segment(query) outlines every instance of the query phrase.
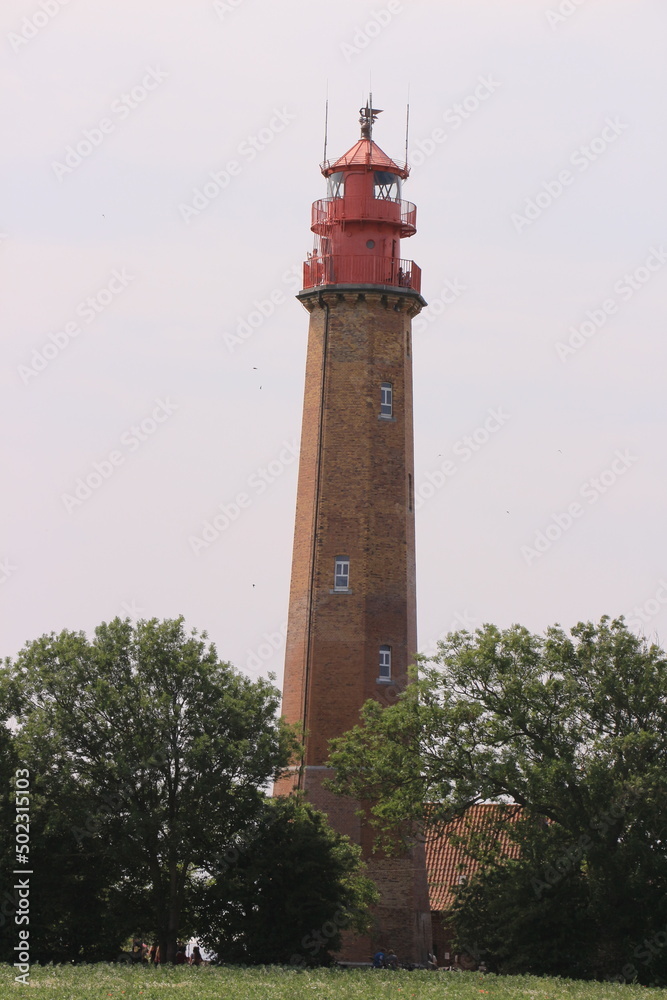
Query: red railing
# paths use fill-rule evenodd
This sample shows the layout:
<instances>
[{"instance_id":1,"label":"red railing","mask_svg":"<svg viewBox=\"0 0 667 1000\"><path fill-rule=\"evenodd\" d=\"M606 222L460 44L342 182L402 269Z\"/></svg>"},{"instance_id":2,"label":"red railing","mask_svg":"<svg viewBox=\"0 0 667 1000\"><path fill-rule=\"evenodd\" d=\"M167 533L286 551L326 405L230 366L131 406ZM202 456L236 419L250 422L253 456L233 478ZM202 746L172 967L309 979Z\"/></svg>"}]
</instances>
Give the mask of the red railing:
<instances>
[{"instance_id":1,"label":"red railing","mask_svg":"<svg viewBox=\"0 0 667 1000\"><path fill-rule=\"evenodd\" d=\"M402 200L378 199L362 196L353 196L347 195L343 198L331 198L321 199L313 203L311 229L321 235L326 233L327 227L339 222L368 219L375 221L401 224L401 237L408 237L416 233L416 207L413 203Z\"/></svg>"},{"instance_id":2,"label":"red railing","mask_svg":"<svg viewBox=\"0 0 667 1000\"><path fill-rule=\"evenodd\" d=\"M413 261L370 255L329 255L318 257L313 256L304 263L304 288L308 288L339 284L370 284L395 286L409 288L417 292L421 291L421 270Z\"/></svg>"}]
</instances>

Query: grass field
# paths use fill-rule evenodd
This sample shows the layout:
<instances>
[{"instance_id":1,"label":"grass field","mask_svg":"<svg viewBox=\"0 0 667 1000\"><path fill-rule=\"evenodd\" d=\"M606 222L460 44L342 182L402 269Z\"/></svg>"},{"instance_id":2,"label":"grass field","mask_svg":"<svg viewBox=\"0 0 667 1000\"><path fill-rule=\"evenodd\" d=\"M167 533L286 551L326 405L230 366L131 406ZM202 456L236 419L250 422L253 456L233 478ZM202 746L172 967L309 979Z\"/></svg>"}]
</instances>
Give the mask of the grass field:
<instances>
[{"instance_id":1,"label":"grass field","mask_svg":"<svg viewBox=\"0 0 667 1000\"><path fill-rule=\"evenodd\" d=\"M0 965L0 999L18 997L22 994L40 1000L197 1000L324 1000L367 1000L390 997L400 1000L508 1000L512 998L531 1000L633 1000L639 996L659 1000L667 1000L667 990L635 986L530 977L499 977L474 973L453 973L317 970L305 972L279 968L140 968L101 964L80 967L54 966L31 968L29 986L14 983L14 969Z\"/></svg>"}]
</instances>

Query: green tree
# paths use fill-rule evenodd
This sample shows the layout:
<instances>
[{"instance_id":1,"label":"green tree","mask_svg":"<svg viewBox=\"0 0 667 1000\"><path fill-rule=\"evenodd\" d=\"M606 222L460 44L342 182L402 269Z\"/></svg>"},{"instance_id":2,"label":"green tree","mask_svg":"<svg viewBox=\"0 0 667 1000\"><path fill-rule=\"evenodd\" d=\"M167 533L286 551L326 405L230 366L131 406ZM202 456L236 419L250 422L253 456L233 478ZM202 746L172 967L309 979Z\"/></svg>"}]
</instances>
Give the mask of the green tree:
<instances>
[{"instance_id":1,"label":"green tree","mask_svg":"<svg viewBox=\"0 0 667 1000\"><path fill-rule=\"evenodd\" d=\"M106 864L111 877L106 883L82 886L110 918L117 914L119 931L131 921L157 934L164 960L173 961L178 936L191 930L197 876L262 810L266 783L278 776L288 763L296 743L292 731L277 718L279 692L266 680L251 681L220 660L213 646L194 632L188 636L181 619L133 623L116 619L97 628L91 642L81 633L64 632L28 643L8 670L20 694L16 751L32 772L34 789L59 817L43 833L51 837L64 872L78 861L92 874L97 863Z\"/></svg>"},{"instance_id":2,"label":"green tree","mask_svg":"<svg viewBox=\"0 0 667 1000\"><path fill-rule=\"evenodd\" d=\"M297 796L268 801L262 819L246 836L240 838L223 865L200 891L201 906L198 924L207 930L199 933L202 939L224 962L250 964L295 964L299 966L328 964L340 946L342 929L364 932L370 925L369 906L379 898L374 885L363 873L360 848L333 830L323 815Z\"/></svg>"},{"instance_id":3,"label":"green tree","mask_svg":"<svg viewBox=\"0 0 667 1000\"><path fill-rule=\"evenodd\" d=\"M457 950L466 951L495 971L506 974L566 975L571 978L590 978L600 930L591 902L588 880L575 860L580 851L571 849L571 841L566 831L555 824L548 825L527 821L511 830L511 839L520 845L521 856L514 857L487 849L472 837L464 838L464 852L479 863L479 869L462 884L454 887L455 902L445 917L445 923L456 930ZM551 881L542 882L548 873Z\"/></svg>"},{"instance_id":4,"label":"green tree","mask_svg":"<svg viewBox=\"0 0 667 1000\"><path fill-rule=\"evenodd\" d=\"M524 807L526 822L506 835L521 838L521 862L496 857L460 894L452 916L467 938L477 925L504 968L556 971L569 975L572 963L589 974L657 982L667 978L667 846L667 660L663 651L630 633L622 621L603 618L598 625L579 623L568 636L560 627L549 628L543 638L517 626L504 631L488 625L474 633L454 633L441 643L437 657L419 664L420 676L395 706L383 710L375 703L366 703L362 725L334 742L330 761L337 771L336 790L370 802L374 822L383 834L427 820L426 803L439 803L431 819L452 817L478 801L511 801ZM557 946L525 959L526 943L541 925L547 938L557 926ZM583 907L587 919L582 940L580 915Z\"/></svg>"}]
</instances>

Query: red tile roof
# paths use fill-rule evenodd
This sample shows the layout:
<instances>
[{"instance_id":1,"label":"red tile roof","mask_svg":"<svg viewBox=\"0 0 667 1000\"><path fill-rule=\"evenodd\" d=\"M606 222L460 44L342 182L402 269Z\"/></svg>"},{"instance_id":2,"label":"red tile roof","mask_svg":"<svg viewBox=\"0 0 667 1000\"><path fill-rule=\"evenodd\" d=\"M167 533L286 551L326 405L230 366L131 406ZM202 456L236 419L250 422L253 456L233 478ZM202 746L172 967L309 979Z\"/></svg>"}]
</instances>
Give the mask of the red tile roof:
<instances>
[{"instance_id":1,"label":"red tile roof","mask_svg":"<svg viewBox=\"0 0 667 1000\"><path fill-rule=\"evenodd\" d=\"M477 804L468 808L465 813L449 822L435 823L427 828L425 848L431 910L440 912L450 907L455 899L451 889L458 884L461 875L471 875L479 869L479 863L468 856L463 847L452 844L450 838L476 832L496 832L504 852L511 857L519 857L518 845L509 839L501 827L507 819L516 822L522 811L519 805Z\"/></svg>"}]
</instances>

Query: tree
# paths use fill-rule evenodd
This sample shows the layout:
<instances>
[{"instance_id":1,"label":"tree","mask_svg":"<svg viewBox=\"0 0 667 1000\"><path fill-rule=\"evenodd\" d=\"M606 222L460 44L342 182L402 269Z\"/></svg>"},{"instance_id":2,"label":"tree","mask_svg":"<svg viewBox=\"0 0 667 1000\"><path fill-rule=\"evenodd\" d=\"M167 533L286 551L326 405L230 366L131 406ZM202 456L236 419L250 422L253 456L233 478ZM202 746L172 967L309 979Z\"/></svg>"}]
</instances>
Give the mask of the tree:
<instances>
[{"instance_id":1,"label":"tree","mask_svg":"<svg viewBox=\"0 0 667 1000\"><path fill-rule=\"evenodd\" d=\"M224 962L250 964L294 964L299 966L328 964L340 946L341 932L346 927L362 933L370 925L369 906L379 898L372 882L364 875L360 849L329 826L324 815L298 797L268 801L264 815L253 831L239 840L228 860L200 891L201 906L198 925L207 929L199 934L202 939Z\"/></svg>"},{"instance_id":2,"label":"tree","mask_svg":"<svg viewBox=\"0 0 667 1000\"><path fill-rule=\"evenodd\" d=\"M51 831L65 856L108 863L114 884L100 887L108 913L124 911L124 922L141 921L158 936L163 960L174 961L178 935L191 930L197 877L262 810L266 784L285 769L296 745L293 731L276 718L280 693L266 680L251 681L220 660L204 635L186 634L182 619L133 623L117 619L99 626L90 642L83 633L64 632L28 643L8 670L21 695L18 707L17 754L31 770L35 795L66 805L59 825ZM68 845L61 843L66 828Z\"/></svg>"},{"instance_id":3,"label":"tree","mask_svg":"<svg viewBox=\"0 0 667 1000\"><path fill-rule=\"evenodd\" d=\"M667 903L664 894L667 866L667 660L662 649L632 635L621 620L602 619L598 625L579 623L568 636L560 627L549 628L543 638L516 626L502 632L489 624L472 635L464 631L447 636L434 660L420 662L420 676L395 705L383 710L375 703L366 703L361 726L332 743L337 790L371 802L371 813L380 833L426 820L426 803L440 804L430 812L432 819L452 817L478 801L510 801L523 806L526 822L506 834L521 838L521 861L499 857L460 891L453 917L468 936L477 925L508 968L526 968L525 928L557 926L561 961L544 968L555 949L548 949L539 970L568 973L573 960L590 975L654 982L667 978ZM586 912L586 932L581 942L579 911ZM517 920L517 913L529 914L529 922Z\"/></svg>"}]
</instances>

